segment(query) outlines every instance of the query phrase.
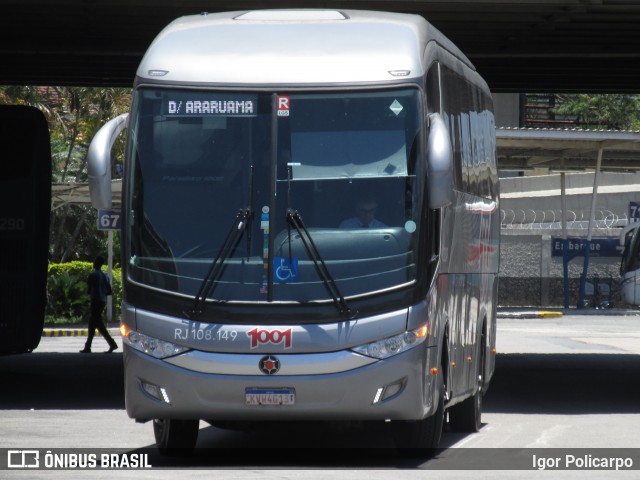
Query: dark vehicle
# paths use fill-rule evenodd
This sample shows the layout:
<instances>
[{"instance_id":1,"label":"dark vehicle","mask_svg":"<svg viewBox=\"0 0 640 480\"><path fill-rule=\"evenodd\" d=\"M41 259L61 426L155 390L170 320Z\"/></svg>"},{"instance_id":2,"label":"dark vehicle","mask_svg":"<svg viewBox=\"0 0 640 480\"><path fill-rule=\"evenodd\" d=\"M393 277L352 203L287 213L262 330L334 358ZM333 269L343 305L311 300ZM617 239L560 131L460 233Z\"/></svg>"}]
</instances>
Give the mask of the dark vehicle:
<instances>
[{"instance_id":1,"label":"dark vehicle","mask_svg":"<svg viewBox=\"0 0 640 480\"><path fill-rule=\"evenodd\" d=\"M49 131L46 120L40 111L30 106L0 106L0 338L0 354L10 354L30 352L38 346L42 334L46 301L47 260L49 240L49 220L51 200L51 161Z\"/></svg>"}]
</instances>

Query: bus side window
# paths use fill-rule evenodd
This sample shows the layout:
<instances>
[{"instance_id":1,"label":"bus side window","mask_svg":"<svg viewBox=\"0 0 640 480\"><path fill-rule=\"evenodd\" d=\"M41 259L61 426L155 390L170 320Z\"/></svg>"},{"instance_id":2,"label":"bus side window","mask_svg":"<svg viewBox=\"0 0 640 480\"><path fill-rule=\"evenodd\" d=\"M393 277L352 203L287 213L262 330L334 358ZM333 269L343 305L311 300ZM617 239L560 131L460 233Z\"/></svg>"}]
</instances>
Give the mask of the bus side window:
<instances>
[{"instance_id":1,"label":"bus side window","mask_svg":"<svg viewBox=\"0 0 640 480\"><path fill-rule=\"evenodd\" d=\"M441 112L440 85L439 65L436 61L430 68L427 74L426 85L427 83L427 112L428 114Z\"/></svg>"}]
</instances>

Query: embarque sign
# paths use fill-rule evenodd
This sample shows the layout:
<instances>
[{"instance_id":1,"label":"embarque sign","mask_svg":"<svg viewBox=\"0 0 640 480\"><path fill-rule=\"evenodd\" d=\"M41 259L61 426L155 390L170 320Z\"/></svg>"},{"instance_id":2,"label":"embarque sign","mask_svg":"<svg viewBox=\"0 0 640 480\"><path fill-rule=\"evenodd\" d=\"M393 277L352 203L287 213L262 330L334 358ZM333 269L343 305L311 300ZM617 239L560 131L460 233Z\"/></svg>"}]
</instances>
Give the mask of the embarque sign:
<instances>
[{"instance_id":1,"label":"embarque sign","mask_svg":"<svg viewBox=\"0 0 640 480\"><path fill-rule=\"evenodd\" d=\"M622 254L618 248L619 243L617 238L592 238L590 244L590 251L589 255L593 257L618 257ZM581 238L569 237L568 242L569 255L584 256L584 252L586 239ZM563 257L563 247L564 239L559 237L552 237L552 257Z\"/></svg>"}]
</instances>

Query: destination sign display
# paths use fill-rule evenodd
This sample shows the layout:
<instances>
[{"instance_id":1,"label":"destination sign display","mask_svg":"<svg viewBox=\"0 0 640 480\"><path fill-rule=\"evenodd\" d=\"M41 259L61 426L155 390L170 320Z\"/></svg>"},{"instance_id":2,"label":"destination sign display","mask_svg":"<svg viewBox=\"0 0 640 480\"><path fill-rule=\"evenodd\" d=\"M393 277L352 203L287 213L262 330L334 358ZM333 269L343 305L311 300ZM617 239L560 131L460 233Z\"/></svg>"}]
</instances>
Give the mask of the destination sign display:
<instances>
[{"instance_id":1,"label":"destination sign display","mask_svg":"<svg viewBox=\"0 0 640 480\"><path fill-rule=\"evenodd\" d=\"M255 116L257 113L257 96L249 95L208 94L200 92L196 93L186 92L176 92L166 96L163 100L163 114L169 116Z\"/></svg>"}]
</instances>

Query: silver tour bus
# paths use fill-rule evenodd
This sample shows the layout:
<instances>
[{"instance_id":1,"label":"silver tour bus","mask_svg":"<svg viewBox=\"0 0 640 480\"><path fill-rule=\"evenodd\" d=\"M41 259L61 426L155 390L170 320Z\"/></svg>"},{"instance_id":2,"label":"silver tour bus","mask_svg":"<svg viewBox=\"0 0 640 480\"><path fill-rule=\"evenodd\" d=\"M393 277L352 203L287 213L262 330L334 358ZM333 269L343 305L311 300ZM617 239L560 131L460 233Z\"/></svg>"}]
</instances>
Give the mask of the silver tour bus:
<instances>
[{"instance_id":1,"label":"silver tour bus","mask_svg":"<svg viewBox=\"0 0 640 480\"><path fill-rule=\"evenodd\" d=\"M127 415L139 422L152 421L158 446L164 454L195 447L200 419L216 426L250 427L265 421L382 421L399 449L427 449L438 446L445 418L456 431L477 431L481 425L482 398L494 372L499 234L498 177L495 160L495 131L490 90L464 54L421 16L367 11L267 10L194 15L176 19L155 38L138 67L130 113L107 122L92 141L88 159L93 206L111 205L110 147L119 132L128 129L122 210L123 333Z\"/></svg>"}]
</instances>

